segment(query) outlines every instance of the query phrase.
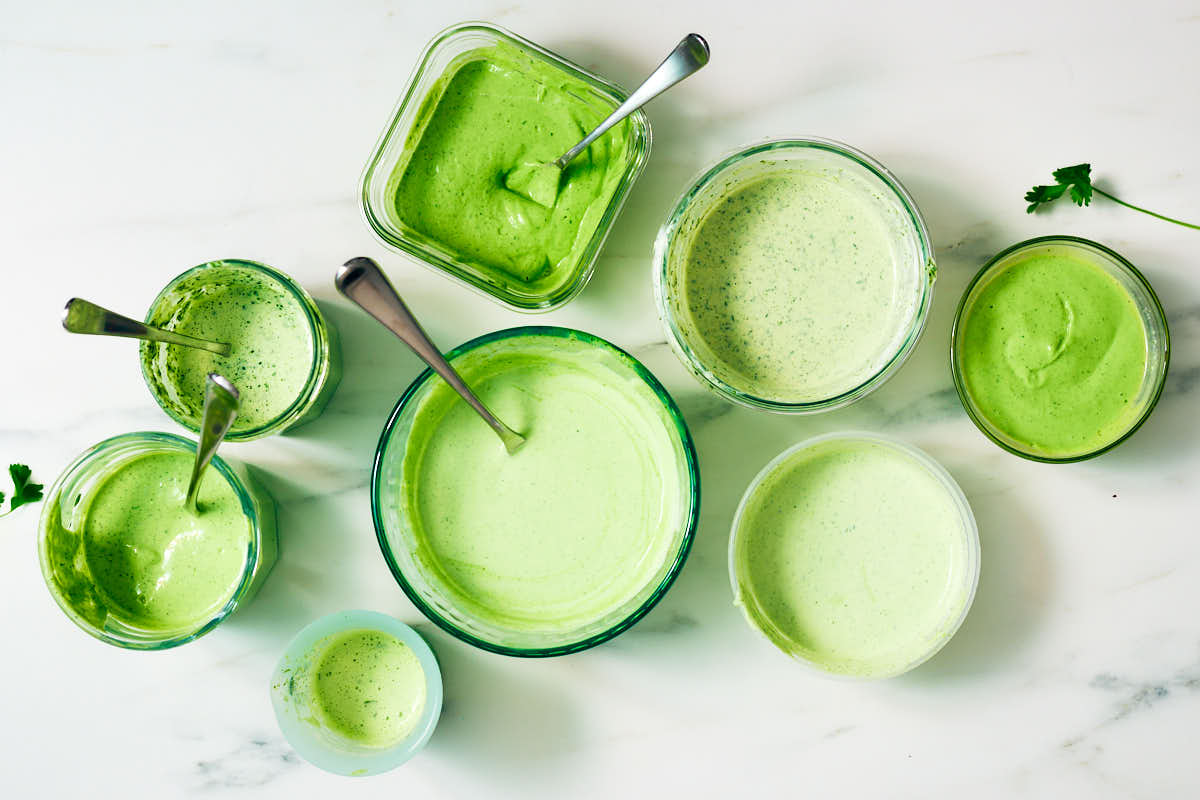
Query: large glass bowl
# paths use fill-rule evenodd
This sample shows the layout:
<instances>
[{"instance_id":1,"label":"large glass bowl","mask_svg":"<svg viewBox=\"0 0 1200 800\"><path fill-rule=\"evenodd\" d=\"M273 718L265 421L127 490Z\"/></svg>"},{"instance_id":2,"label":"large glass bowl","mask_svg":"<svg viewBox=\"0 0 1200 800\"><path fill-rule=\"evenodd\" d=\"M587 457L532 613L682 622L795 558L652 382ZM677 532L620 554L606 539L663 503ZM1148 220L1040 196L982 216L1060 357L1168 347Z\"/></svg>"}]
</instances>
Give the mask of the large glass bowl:
<instances>
[{"instance_id":1,"label":"large glass bowl","mask_svg":"<svg viewBox=\"0 0 1200 800\"><path fill-rule=\"evenodd\" d=\"M589 648L614 637L640 620L664 595L682 567L690 549L699 514L700 488L697 461L692 439L680 411L663 386L638 360L603 339L577 330L555 327L518 327L487 334L459 346L445 355L452 364L477 348L503 340L518 341L524 338L545 337L569 340L602 350L618 359L631 380L643 382L661 402L669 425L668 434L674 442L681 486L680 519L666 559L651 580L625 604L602 618L572 631L548 633L504 629L457 606L452 595L440 588L416 555L413 530L398 501L406 449L417 411L439 379L428 369L415 379L398 401L382 433L374 462L371 490L373 519L382 553L397 582L415 605L432 621L459 639L486 650L512 656L537 657L561 655Z\"/></svg>"}]
</instances>

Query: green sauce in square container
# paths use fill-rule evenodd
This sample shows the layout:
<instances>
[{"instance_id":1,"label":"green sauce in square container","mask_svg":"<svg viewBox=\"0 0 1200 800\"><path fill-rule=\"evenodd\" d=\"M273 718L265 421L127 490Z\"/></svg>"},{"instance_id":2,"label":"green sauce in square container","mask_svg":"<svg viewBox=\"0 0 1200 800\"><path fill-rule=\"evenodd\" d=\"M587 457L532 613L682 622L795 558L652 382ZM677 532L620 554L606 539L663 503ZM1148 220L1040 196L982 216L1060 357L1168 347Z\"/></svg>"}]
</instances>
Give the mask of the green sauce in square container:
<instances>
[{"instance_id":1,"label":"green sauce in square container","mask_svg":"<svg viewBox=\"0 0 1200 800\"><path fill-rule=\"evenodd\" d=\"M598 253L631 187L648 160L652 134L645 113L637 111L590 146L565 169L554 204L550 208L506 187L506 175L525 166L552 161L572 146L626 99L626 94L612 84L557 55L497 26L474 22L454 26L435 36L426 48L363 173L360 203L367 223L384 245L405 253L516 310L540 313L561 306L580 293L591 276Z\"/></svg>"}]
</instances>

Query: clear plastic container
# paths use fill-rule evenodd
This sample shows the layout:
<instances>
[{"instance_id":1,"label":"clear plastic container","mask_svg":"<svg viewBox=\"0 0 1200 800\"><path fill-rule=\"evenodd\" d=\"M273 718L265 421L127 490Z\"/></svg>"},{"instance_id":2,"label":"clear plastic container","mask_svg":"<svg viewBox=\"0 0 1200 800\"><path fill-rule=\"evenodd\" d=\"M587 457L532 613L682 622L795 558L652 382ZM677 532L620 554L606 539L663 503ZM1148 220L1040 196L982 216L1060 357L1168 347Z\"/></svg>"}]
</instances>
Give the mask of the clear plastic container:
<instances>
[{"instance_id":1,"label":"clear plastic container","mask_svg":"<svg viewBox=\"0 0 1200 800\"><path fill-rule=\"evenodd\" d=\"M443 690L439 666L429 646L415 630L390 616L373 611L352 610L332 614L317 620L300 631L289 644L271 677L270 696L278 724L288 741L304 759L324 770L344 776L371 776L394 769L410 759L425 746L438 722L442 706ZM313 709L306 683L324 642L335 635L356 630L378 631L391 636L403 643L416 655L425 677L425 702L418 718L408 734L400 741L388 747L369 747L349 740L323 723Z\"/></svg>"},{"instance_id":2,"label":"clear plastic container","mask_svg":"<svg viewBox=\"0 0 1200 800\"><path fill-rule=\"evenodd\" d=\"M40 519L38 545L42 573L49 591L65 614L84 631L106 643L134 650L161 650L188 643L207 633L252 599L265 580L276 560L278 544L273 500L253 479L245 466L215 456L207 469L215 471L228 482L240 500L251 534L240 579L226 603L211 617L183 630L148 630L134 627L106 613L99 620L94 613L84 613L90 606L85 602L87 569L76 560L67 569L53 558L51 537L63 534L76 535L81 526L80 509L88 509L88 499L122 463L148 454L182 452L194 457L197 445L190 440L166 433L139 432L116 436L91 447L72 462L57 479L47 494Z\"/></svg>"},{"instance_id":3,"label":"clear plastic container","mask_svg":"<svg viewBox=\"0 0 1200 800\"><path fill-rule=\"evenodd\" d=\"M910 671L936 654L955 634L965 619L975 596L980 570L981 552L977 525L968 501L955 481L939 463L918 448L888 436L865 432L836 432L808 439L789 448L768 463L749 484L733 518L728 553L728 566L734 601L751 627L778 649L808 669L826 676L850 679L877 679L891 677ZM742 555L748 529L743 524L747 509L767 483L797 460L817 448L846 444L853 446L861 443L888 448L915 462L939 485L955 510L960 527L961 562L946 574L941 618L920 632L896 653L873 654L871 658L859 661L846 657L827 664L806 657L790 632L783 630L757 598ZM870 593L868 575L869 565L862 564L862 580ZM836 597L824 598L824 605L837 603ZM878 613L886 616L892 610L880 607ZM798 556L794 549L789 556Z\"/></svg>"},{"instance_id":4,"label":"clear plastic container","mask_svg":"<svg viewBox=\"0 0 1200 800\"><path fill-rule=\"evenodd\" d=\"M433 102L441 92L449 75L465 62L496 47L508 48L539 67L546 67L584 90L571 89L574 98L608 114L627 98L625 93L613 84L558 55L500 27L480 22L467 22L450 27L435 36L423 52L395 110L367 164L361 182L361 208L366 222L380 241L518 311L539 312L555 309L577 296L591 277L597 256L633 184L642 171L650 154L651 134L647 117L640 109L606 136L627 135L628 141L622 177L566 280L554 286L533 290L470 257L466 257L406 224L394 207L394 174L408 161L429 118Z\"/></svg>"}]
</instances>

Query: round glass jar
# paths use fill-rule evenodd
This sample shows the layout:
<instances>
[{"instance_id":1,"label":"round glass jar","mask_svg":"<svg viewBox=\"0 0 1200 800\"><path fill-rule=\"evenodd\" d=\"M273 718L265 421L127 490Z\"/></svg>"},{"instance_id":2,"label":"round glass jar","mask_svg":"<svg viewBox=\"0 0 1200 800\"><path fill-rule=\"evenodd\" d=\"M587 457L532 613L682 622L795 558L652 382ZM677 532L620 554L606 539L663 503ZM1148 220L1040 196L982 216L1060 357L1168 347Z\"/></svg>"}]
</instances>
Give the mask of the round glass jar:
<instances>
[{"instance_id":1,"label":"round glass jar","mask_svg":"<svg viewBox=\"0 0 1200 800\"><path fill-rule=\"evenodd\" d=\"M237 259L226 259L198 265L175 278L159 293L146 315L146 324L203 338L232 344L234 351L226 358L199 349L147 341L140 342L141 373L158 404L175 421L193 433L198 432L204 397L204 375L217 371L233 383L241 393L240 412L226 438L231 441L250 441L290 429L317 418L333 394L341 377L341 358L335 329L325 318L310 295L289 277L265 264Z\"/></svg>"},{"instance_id":2,"label":"round glass jar","mask_svg":"<svg viewBox=\"0 0 1200 800\"><path fill-rule=\"evenodd\" d=\"M870 156L844 144L816 138L771 141L734 152L706 171L684 192L659 231L654 244L653 279L658 311L670 344L683 363L708 387L734 403L775 412L799 414L833 410L859 399L882 384L904 362L921 335L931 303L936 272L928 232L913 199L894 176ZM867 304L886 300L890 307L855 309L851 294L863 281L845 280L827 264L811 277L786 278L810 289L812 307L795 319L795 302L776 305L782 316L777 329L757 307L791 285L782 280L764 280L761 271L722 266L725 281L706 295L692 275L693 245L726 266L757 245L739 238L737 249L704 240L712 226L726 226L736 236L783 230L793 244L802 242L811 259L787 251L771 261L798 273L803 265L823 257L864 258L862 269L875 271L878 288ZM817 238L815 208L826 199L816 187L796 202L759 202L758 211L775 216L766 221L746 219L752 208L733 205L770 182L792 180L798 176L827 192L833 186L851 210L869 215L868 221L855 220L853 213ZM766 385L775 375L747 376L723 353L736 345L746 347L737 357L765 373L802 363L814 374L813 385L802 390L795 385ZM875 329L848 357L845 342L835 339L841 330ZM834 308L839 323L810 324L816 305ZM858 234L863 242L872 242L880 263L859 251ZM732 281L738 275L747 280L744 299ZM819 369L832 370L825 377L814 377ZM829 297L818 298L816 288Z\"/></svg>"},{"instance_id":3,"label":"round glass jar","mask_svg":"<svg viewBox=\"0 0 1200 800\"><path fill-rule=\"evenodd\" d=\"M274 501L253 479L246 467L215 456L207 469L229 485L241 506L248 532L240 573L225 600L213 614L178 629L142 628L108 612L108 598L93 576L88 560L84 524L93 498L109 478L128 462L148 455L180 453L194 459L196 443L167 433L137 432L112 437L86 450L65 469L47 493L39 524L38 546L40 566L48 589L67 617L85 632L109 644L135 650L160 650L185 644L205 635L253 597L274 565L277 553ZM206 473L206 482L215 476Z\"/></svg>"}]
</instances>

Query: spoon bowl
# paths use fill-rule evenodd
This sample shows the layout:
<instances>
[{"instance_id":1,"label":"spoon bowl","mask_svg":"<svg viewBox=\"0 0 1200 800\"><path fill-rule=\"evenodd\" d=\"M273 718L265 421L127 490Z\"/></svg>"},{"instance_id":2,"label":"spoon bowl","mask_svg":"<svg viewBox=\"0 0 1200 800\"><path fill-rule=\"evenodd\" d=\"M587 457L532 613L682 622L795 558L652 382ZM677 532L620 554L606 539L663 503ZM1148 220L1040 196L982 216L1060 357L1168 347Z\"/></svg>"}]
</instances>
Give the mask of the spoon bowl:
<instances>
[{"instance_id":1,"label":"spoon bowl","mask_svg":"<svg viewBox=\"0 0 1200 800\"><path fill-rule=\"evenodd\" d=\"M240 395L231 382L217 373L209 373L207 377L204 403L200 431L200 439L184 505L195 514L199 513L197 501L201 478L231 426L237 414Z\"/></svg>"}]
</instances>

